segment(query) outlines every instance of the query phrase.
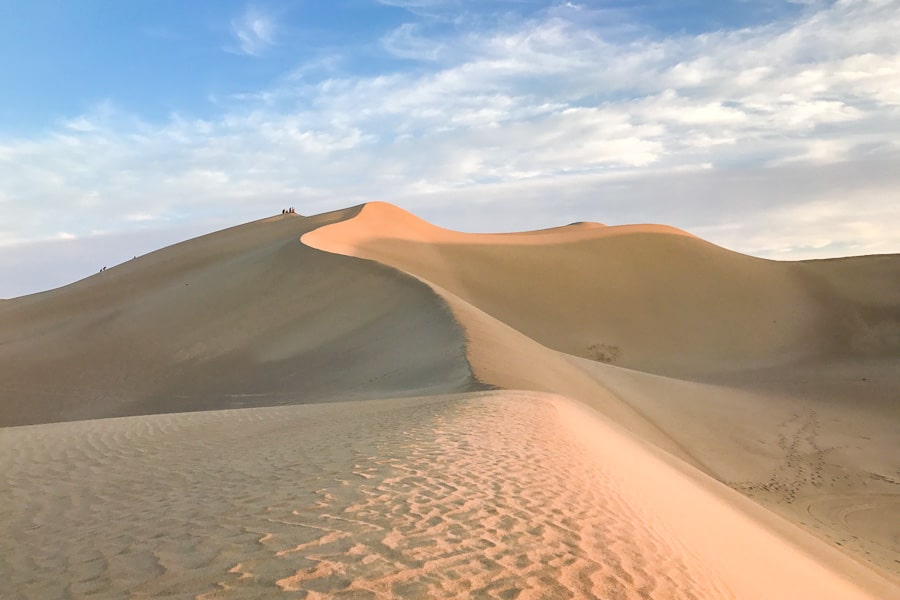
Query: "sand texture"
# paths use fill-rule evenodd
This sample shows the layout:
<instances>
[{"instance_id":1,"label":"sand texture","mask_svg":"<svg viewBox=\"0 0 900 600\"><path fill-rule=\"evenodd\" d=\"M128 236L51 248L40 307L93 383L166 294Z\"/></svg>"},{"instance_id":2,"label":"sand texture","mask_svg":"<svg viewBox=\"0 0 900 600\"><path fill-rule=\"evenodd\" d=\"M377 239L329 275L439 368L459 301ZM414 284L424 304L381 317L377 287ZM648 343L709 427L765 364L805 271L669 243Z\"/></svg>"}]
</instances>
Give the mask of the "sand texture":
<instances>
[{"instance_id":1,"label":"sand texture","mask_svg":"<svg viewBox=\"0 0 900 600\"><path fill-rule=\"evenodd\" d=\"M865 293L839 293L842 261L807 263L773 262L733 253L677 230L654 225L609 227L578 225L529 234L464 234L439 229L391 205L370 202L354 217L304 235L307 244L392 265L445 289L547 347L576 356L655 373L691 375L782 364L800 359L845 353L864 346L869 353L900 355L900 256L874 257L870 269L853 268L857 280L845 286L869 291Z\"/></svg>"},{"instance_id":2,"label":"sand texture","mask_svg":"<svg viewBox=\"0 0 900 600\"><path fill-rule=\"evenodd\" d=\"M460 391L476 387L469 374L462 334L441 300L417 280L385 267L315 250L299 243L301 233L355 213L351 210L308 218L297 215L278 216L198 238L130 261L64 288L11 300L0 307L0 426L154 413L259 406L338 399Z\"/></svg>"},{"instance_id":3,"label":"sand texture","mask_svg":"<svg viewBox=\"0 0 900 600\"><path fill-rule=\"evenodd\" d=\"M390 204L374 203L312 217L282 214L149 253L64 288L0 302L0 598L787 598L900 598L900 255L790 263L766 261L730 252L668 226L585 223L515 234L466 234L440 229Z\"/></svg>"},{"instance_id":4,"label":"sand texture","mask_svg":"<svg viewBox=\"0 0 900 600\"><path fill-rule=\"evenodd\" d=\"M469 363L478 380L506 388L557 392L581 400L669 454L738 490L895 581L900 570L900 337L900 255L789 263L768 261L732 253L674 229L652 225L617 227L584 224L521 234L465 234L439 229L393 206L371 202L354 217L304 234L305 244L393 265L420 278L445 299L467 332Z\"/></svg>"},{"instance_id":5,"label":"sand texture","mask_svg":"<svg viewBox=\"0 0 900 600\"><path fill-rule=\"evenodd\" d=\"M162 596L213 598L259 597L283 590L287 597L387 598L396 597L571 598L729 598L768 588L773 579L819 598L866 597L862 591L750 523L726 514L733 536L755 542L763 551L749 553L733 539L713 550L705 543L684 544L663 506L671 502L666 464L600 420L588 421L564 398L536 394L492 392L471 395L137 417L7 429L0 438L6 483L2 498L3 548L0 576L23 597ZM717 506L720 500L686 479L678 482L680 502ZM746 570L768 576L734 577L720 565L738 559ZM722 515L710 512L707 524L713 531ZM592 438L604 439L600 449L585 442Z\"/></svg>"}]
</instances>

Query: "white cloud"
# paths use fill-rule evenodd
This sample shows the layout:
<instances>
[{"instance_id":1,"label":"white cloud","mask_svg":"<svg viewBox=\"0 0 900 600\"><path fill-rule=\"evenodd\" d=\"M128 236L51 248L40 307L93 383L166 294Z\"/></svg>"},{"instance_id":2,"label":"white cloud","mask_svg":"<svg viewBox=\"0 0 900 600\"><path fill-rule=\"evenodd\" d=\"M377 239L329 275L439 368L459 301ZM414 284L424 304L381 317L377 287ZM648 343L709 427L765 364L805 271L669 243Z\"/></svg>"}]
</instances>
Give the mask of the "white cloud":
<instances>
[{"instance_id":1,"label":"white cloud","mask_svg":"<svg viewBox=\"0 0 900 600\"><path fill-rule=\"evenodd\" d=\"M124 215L124 219L127 221L136 222L140 222L153 221L158 220L158 216L148 213L138 212ZM95 230L91 233L96 235L104 233L101 230Z\"/></svg>"},{"instance_id":2,"label":"white cloud","mask_svg":"<svg viewBox=\"0 0 900 600\"><path fill-rule=\"evenodd\" d=\"M444 44L421 35L419 25L412 23L404 23L383 37L381 43L384 49L390 54L399 58L421 61L436 61L445 49Z\"/></svg>"},{"instance_id":3,"label":"white cloud","mask_svg":"<svg viewBox=\"0 0 900 600\"><path fill-rule=\"evenodd\" d=\"M79 132L89 132L95 130L95 125L84 116L80 116L65 123L65 126L69 129Z\"/></svg>"},{"instance_id":4,"label":"white cloud","mask_svg":"<svg viewBox=\"0 0 900 600\"><path fill-rule=\"evenodd\" d=\"M428 17L435 17L443 11L449 8L459 10L460 6L465 0L377 0L378 3L387 6L395 7L404 9L416 15Z\"/></svg>"},{"instance_id":5,"label":"white cloud","mask_svg":"<svg viewBox=\"0 0 900 600\"><path fill-rule=\"evenodd\" d=\"M238 49L241 53L252 56L261 56L267 49L275 44L276 27L273 18L257 7L251 5L247 7L244 13L231 21L232 32L236 39Z\"/></svg>"}]
</instances>

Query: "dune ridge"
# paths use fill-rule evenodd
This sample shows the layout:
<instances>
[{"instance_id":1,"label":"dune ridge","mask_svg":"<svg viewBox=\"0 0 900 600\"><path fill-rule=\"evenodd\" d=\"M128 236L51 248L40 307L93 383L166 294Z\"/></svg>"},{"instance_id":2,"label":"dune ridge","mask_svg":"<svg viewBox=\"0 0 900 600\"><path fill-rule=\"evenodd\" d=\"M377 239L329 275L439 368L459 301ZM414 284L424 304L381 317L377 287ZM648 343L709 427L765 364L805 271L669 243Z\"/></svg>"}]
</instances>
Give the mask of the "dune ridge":
<instances>
[{"instance_id":1,"label":"dune ridge","mask_svg":"<svg viewBox=\"0 0 900 600\"><path fill-rule=\"evenodd\" d=\"M536 277L533 260L521 260L528 267L517 269L507 246L516 244L516 234L504 234L502 251L487 245L493 236L440 232L438 239L452 244L424 247L431 225L399 237L421 220L405 219L405 229L382 228L401 209L380 203L364 205L356 217L306 233L301 241L321 248L376 260L416 275L443 295L466 330L470 365L479 380L503 388L556 392L581 400L648 442L748 496L805 529L787 534L811 552L820 554L824 547L808 534L827 541L896 582L899 530L884 523L898 523L900 500L894 475L900 466L891 448L900 438L898 406L888 396L900 384L890 335L870 347L862 372L853 361L858 353L853 341L868 336L866 324L851 332L851 325L867 307L882 305L882 318L896 307L897 286L880 284L883 290L851 306L846 293L822 297L823 280L808 284L807 263L782 264L743 257L697 240L690 240L723 264L719 270L746 285L746 263L758 272L748 280L756 286L778 286L791 278L796 294L775 293L773 302L789 304L788 311L804 309L816 315L806 325L826 331L813 339L827 341L827 352L793 330L753 341L776 357L762 362L755 356L718 361L708 359L724 342L739 344L746 332L731 321L772 316L757 307L743 313L730 306L732 320L722 325L714 314L704 323L691 323L700 333L682 351L691 363L701 357L705 369L687 368L690 379L709 379L707 384L670 378L673 362L647 361L640 365L651 374L617 367L619 347L605 344L594 355L553 351L545 338L524 333L543 330L532 322L543 319L563 331L572 331L571 315L590 304L584 294L558 294L558 287L580 291L591 288L591 261L619 260L628 252L606 245L578 246L588 241L606 242L603 231L570 243L563 235L550 238L541 250L553 254L552 263L574 265L568 279ZM809 378L842 368L846 376L879 383L877 390L847 389L821 404L807 395L821 390L807 384L801 395L795 391ZM603 313L586 327L605 327L611 318L643 318L646 305L633 300L637 293L660 298L645 282L617 281L630 306ZM781 387L762 394L743 389L740 378L767 370L767 379L783 379ZM865 289L886 273L900 273L900 261L893 260L869 270L859 286ZM643 231L638 227L625 232L620 240L648 245L645 234L668 235L664 230ZM687 322L708 318L687 301L676 307L688 311ZM891 314L882 322L882 331L893 331L900 321ZM564 311L543 311L548 301L563 303ZM659 338L676 338L670 328L657 331ZM520 235L521 246L533 245L534 236ZM858 522L850 525L842 514L859 514ZM849 416L864 405L870 417ZM811 507L824 502L828 510L810 514ZM510 326L527 317L532 328ZM638 272L652 280L660 274L651 270ZM757 300L751 285L745 306ZM782 529L782 525L764 517L767 526ZM495 276L501 283L482 285ZM553 334L549 342L565 345ZM723 329L709 336L709 327ZM778 354L793 343L792 352Z\"/></svg>"},{"instance_id":2,"label":"dune ridge","mask_svg":"<svg viewBox=\"0 0 900 600\"><path fill-rule=\"evenodd\" d=\"M733 253L669 226L580 223L523 233L465 234L438 228L390 204L372 203L312 217L283 214L178 244L57 290L0 302L0 575L16 596L250 598L280 595L313 598L760 598L887 598L900 592L900 465L895 451L900 432L896 389L900 388L900 256L777 264Z\"/></svg>"},{"instance_id":3,"label":"dune ridge","mask_svg":"<svg viewBox=\"0 0 900 600\"><path fill-rule=\"evenodd\" d=\"M388 264L440 286L546 346L569 354L655 373L694 376L707 372L786 363L840 351L847 325L835 300L817 298L799 264L767 261L730 252L672 228L650 225L561 230L545 235L519 234L465 234L436 229L390 205L370 202L353 218L304 234L305 244Z\"/></svg>"},{"instance_id":4,"label":"dune ridge","mask_svg":"<svg viewBox=\"0 0 900 600\"><path fill-rule=\"evenodd\" d=\"M298 243L299 236L315 227L353 216L358 208L309 217L292 214L273 217L191 240L119 265L69 286L8 301L0 307L0 393L3 397L0 426L142 414L256 406L352 398L477 390L466 363L463 336L441 300L416 280L387 267L321 252Z\"/></svg>"}]
</instances>

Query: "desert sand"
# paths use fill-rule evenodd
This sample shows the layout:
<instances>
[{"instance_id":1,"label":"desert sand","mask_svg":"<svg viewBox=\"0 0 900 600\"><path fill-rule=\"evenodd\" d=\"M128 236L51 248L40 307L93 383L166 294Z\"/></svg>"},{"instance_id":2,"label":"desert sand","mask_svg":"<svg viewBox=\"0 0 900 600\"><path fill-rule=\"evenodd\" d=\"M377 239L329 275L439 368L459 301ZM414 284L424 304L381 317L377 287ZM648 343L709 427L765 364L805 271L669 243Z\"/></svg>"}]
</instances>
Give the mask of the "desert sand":
<instances>
[{"instance_id":1,"label":"desert sand","mask_svg":"<svg viewBox=\"0 0 900 600\"><path fill-rule=\"evenodd\" d=\"M325 253L298 243L300 235L325 223L351 216L358 208L314 217L278 216L187 241L128 262L71 285L51 291L11 300L0 307L0 379L4 386L0 426L167 412L273 405L321 400L461 391L472 388L461 329L445 315L446 305L426 286L387 267Z\"/></svg>"},{"instance_id":2,"label":"desert sand","mask_svg":"<svg viewBox=\"0 0 900 600\"><path fill-rule=\"evenodd\" d=\"M900 255L790 263L761 260L725 250L681 231L660 225L607 226L590 222L515 234L467 234L440 229L390 204L374 203L313 217L284 214L177 244L59 289L3 302L0 307L0 576L2 597L379 598L890 598L900 593Z\"/></svg>"}]
</instances>

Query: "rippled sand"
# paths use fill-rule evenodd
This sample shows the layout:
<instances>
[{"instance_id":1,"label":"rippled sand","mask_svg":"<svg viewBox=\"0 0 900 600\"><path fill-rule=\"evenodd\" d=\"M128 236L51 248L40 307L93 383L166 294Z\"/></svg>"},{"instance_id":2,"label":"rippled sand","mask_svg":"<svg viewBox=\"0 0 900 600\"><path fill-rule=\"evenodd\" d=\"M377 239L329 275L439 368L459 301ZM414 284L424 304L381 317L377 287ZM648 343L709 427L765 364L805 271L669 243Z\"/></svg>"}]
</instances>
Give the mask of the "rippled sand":
<instances>
[{"instance_id":1,"label":"rippled sand","mask_svg":"<svg viewBox=\"0 0 900 600\"><path fill-rule=\"evenodd\" d=\"M668 227L580 224L520 234L463 234L436 228L391 205L374 203L312 217L288 215L257 221L162 249L63 288L3 302L0 312L0 598L711 598L897 598L897 353L900 349L900 255L807 263L779 263L738 255Z\"/></svg>"},{"instance_id":2,"label":"rippled sand","mask_svg":"<svg viewBox=\"0 0 900 600\"><path fill-rule=\"evenodd\" d=\"M8 429L0 432L0 453L7 482L0 501L4 544L0 574L16 597L163 595L211 598L257 597L278 591L305 591L305 597L423 597L570 598L729 597L719 580L694 557L654 528L652 515L639 514L613 479L575 443L563 436L552 404L538 397L492 395L375 402L363 404L258 409L116 419Z\"/></svg>"},{"instance_id":3,"label":"rippled sand","mask_svg":"<svg viewBox=\"0 0 900 600\"><path fill-rule=\"evenodd\" d=\"M597 452L564 418L567 399L536 393L490 392L455 396L136 417L0 429L0 460L6 483L0 491L0 578L13 598L161 596L192 598L257 598L286 593L288 597L325 598L574 598L730 598L742 585L716 569L703 546L687 547L666 513L629 481L628 469L642 465L650 477L665 465L623 446L630 458ZM589 434L616 440L619 432L589 423Z\"/></svg>"}]
</instances>

